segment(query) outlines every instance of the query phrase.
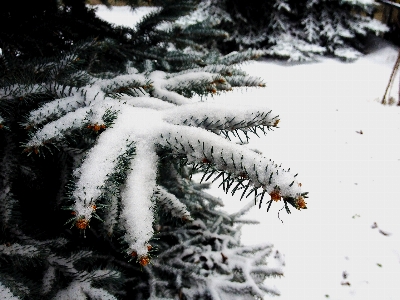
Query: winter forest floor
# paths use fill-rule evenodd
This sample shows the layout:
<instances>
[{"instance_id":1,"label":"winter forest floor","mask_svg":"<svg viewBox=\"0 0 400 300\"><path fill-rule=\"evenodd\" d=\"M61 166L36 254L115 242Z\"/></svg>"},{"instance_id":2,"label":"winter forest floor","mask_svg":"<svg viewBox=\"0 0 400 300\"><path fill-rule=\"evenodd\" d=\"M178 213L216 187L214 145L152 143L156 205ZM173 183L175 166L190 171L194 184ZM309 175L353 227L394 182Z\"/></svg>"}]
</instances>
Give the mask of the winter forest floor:
<instances>
[{"instance_id":1,"label":"winter forest floor","mask_svg":"<svg viewBox=\"0 0 400 300\"><path fill-rule=\"evenodd\" d=\"M242 242L248 244L272 242L280 252L285 254L286 261L285 276L272 282L281 290L281 300L335 299L390 300L400 299L400 223L399 212L400 148L400 106L383 106L379 102L383 94L397 56L397 48L374 37L370 43L370 53L353 63L345 63L334 59L324 58L318 62L303 64L291 64L270 60L250 62L241 67L251 75L261 77L266 81L267 88L237 90L218 96L219 100L241 99L244 106L250 103L263 104L281 116L280 128L260 138L253 137L248 146L260 150L264 155L299 173L304 189L309 192L308 209L300 212L295 210L288 216L284 210L277 215L281 205L275 202L268 214L265 206L251 210L246 218L258 220L261 224L243 227ZM123 25L133 26L150 8L142 8L133 14L127 7L115 7L111 11L99 5L98 15L106 20ZM232 197L213 186L212 193L222 198L225 203L224 211L235 212L251 199L239 201L239 196ZM397 74L391 94L397 100L399 81Z\"/></svg>"}]
</instances>

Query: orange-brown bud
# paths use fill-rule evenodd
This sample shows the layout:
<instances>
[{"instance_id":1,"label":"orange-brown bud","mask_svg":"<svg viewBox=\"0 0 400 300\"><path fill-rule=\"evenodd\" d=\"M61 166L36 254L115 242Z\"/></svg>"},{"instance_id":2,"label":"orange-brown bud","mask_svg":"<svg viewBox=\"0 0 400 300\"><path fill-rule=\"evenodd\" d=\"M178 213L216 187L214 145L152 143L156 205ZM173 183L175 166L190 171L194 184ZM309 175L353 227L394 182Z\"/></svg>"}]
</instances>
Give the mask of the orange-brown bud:
<instances>
[{"instance_id":1,"label":"orange-brown bud","mask_svg":"<svg viewBox=\"0 0 400 300\"><path fill-rule=\"evenodd\" d=\"M80 218L82 219L77 220L75 225L76 225L77 228L83 230L87 228L89 224L89 221L83 218Z\"/></svg>"},{"instance_id":2,"label":"orange-brown bud","mask_svg":"<svg viewBox=\"0 0 400 300\"><path fill-rule=\"evenodd\" d=\"M296 205L298 210L307 208L306 205L307 204L304 199L304 198L300 196L301 197L297 198Z\"/></svg>"},{"instance_id":3,"label":"orange-brown bud","mask_svg":"<svg viewBox=\"0 0 400 300\"><path fill-rule=\"evenodd\" d=\"M208 164L212 162L208 159L206 158L203 158L202 161L202 163Z\"/></svg>"},{"instance_id":4,"label":"orange-brown bud","mask_svg":"<svg viewBox=\"0 0 400 300\"><path fill-rule=\"evenodd\" d=\"M140 265L144 267L148 265L150 262L150 258L147 256L142 256L141 258L140 256L139 263Z\"/></svg>"},{"instance_id":5,"label":"orange-brown bud","mask_svg":"<svg viewBox=\"0 0 400 300\"><path fill-rule=\"evenodd\" d=\"M271 196L271 200L278 201L280 201L282 196L281 195L279 190L273 190L269 195Z\"/></svg>"},{"instance_id":6,"label":"orange-brown bud","mask_svg":"<svg viewBox=\"0 0 400 300\"><path fill-rule=\"evenodd\" d=\"M97 124L89 125L86 127L89 129L91 129L96 132L100 131L101 129L105 129L106 127L106 125L105 124L101 124L95 123Z\"/></svg>"}]
</instances>

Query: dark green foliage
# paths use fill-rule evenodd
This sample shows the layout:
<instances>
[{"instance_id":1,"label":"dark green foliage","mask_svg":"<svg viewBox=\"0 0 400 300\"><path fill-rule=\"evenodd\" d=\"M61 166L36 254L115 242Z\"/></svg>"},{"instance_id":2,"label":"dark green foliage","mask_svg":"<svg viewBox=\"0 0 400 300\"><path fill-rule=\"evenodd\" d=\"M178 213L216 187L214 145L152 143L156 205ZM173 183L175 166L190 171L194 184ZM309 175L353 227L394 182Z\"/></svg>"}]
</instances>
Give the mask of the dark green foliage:
<instances>
[{"instance_id":1,"label":"dark green foliage","mask_svg":"<svg viewBox=\"0 0 400 300\"><path fill-rule=\"evenodd\" d=\"M332 55L345 60L352 60L359 56L363 50L363 41L368 32L378 34L387 31L387 27L371 17L374 7L374 2L338 0L333 1L321 0L303 0L299 1L287 0L250 1L227 0L222 1L210 0L203 0L199 8L199 12L195 15L202 15L204 22L213 24L229 33L229 37L222 42L213 43L224 53L250 48L263 49L265 56L274 57L298 61L311 60L317 55Z\"/></svg>"}]
</instances>

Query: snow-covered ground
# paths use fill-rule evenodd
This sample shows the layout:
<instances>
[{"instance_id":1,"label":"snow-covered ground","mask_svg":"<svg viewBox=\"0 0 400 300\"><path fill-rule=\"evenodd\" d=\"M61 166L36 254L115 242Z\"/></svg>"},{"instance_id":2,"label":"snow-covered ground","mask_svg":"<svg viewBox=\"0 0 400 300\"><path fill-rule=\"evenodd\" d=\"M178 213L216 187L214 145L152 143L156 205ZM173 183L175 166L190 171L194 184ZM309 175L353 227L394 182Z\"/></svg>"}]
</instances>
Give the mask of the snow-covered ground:
<instances>
[{"instance_id":1,"label":"snow-covered ground","mask_svg":"<svg viewBox=\"0 0 400 300\"><path fill-rule=\"evenodd\" d=\"M400 299L400 117L400 106L383 106L379 102L383 94L397 56L398 49L375 38L371 45L372 52L352 64L324 58L317 63L299 64L294 65L270 60L248 63L242 66L250 75L262 77L267 84L267 88L251 89L242 89L219 96L221 100L240 99L246 104L263 104L281 116L280 128L259 139L254 137L248 146L260 150L265 155L298 173L305 191L309 191L308 210L298 211L292 209L292 214L288 216L284 210L277 215L282 204L275 202L268 214L265 207L255 208L246 217L260 221L259 225L243 227L242 242L248 245L270 241L286 256L285 278L273 280L282 293L281 300L335 299L390 300ZM133 26L138 19L148 12L147 8L133 14L128 8L117 7L110 11L102 7L99 11L100 17L118 24ZM223 198L226 204L225 211L234 212L244 205L237 196L231 197L214 187L210 192ZM399 79L397 75L391 94L397 100ZM376 222L377 228L371 227Z\"/></svg>"},{"instance_id":2,"label":"snow-covered ground","mask_svg":"<svg viewBox=\"0 0 400 300\"><path fill-rule=\"evenodd\" d=\"M378 100L382 97L397 55L397 50L390 46L382 46L354 63L343 63L336 60L324 59L319 63L288 66L271 61L249 63L243 67L248 73L264 78L267 84L266 88L227 94L223 97L241 98L248 103L263 103L281 116L280 128L260 139L252 138L249 146L261 150L263 154L299 173L305 191L309 191L308 210L294 212L288 216L283 210L280 214L283 224L277 217L277 212L282 206L274 203L274 209L267 214L266 207L256 208L249 213L248 217L259 220L261 225L244 227L242 241L248 245L267 240L273 242L286 256L285 279L276 282L282 293L281 300L304 299L332 299L400 299L400 221L399 217L400 143L400 107L381 105ZM225 196L226 209L230 211L239 208L239 201ZM397 99L398 83L397 78L392 93ZM370 227L375 221L379 227L374 229ZM386 236L379 232L380 229L391 234ZM346 279L342 277L344 271L348 274Z\"/></svg>"}]
</instances>

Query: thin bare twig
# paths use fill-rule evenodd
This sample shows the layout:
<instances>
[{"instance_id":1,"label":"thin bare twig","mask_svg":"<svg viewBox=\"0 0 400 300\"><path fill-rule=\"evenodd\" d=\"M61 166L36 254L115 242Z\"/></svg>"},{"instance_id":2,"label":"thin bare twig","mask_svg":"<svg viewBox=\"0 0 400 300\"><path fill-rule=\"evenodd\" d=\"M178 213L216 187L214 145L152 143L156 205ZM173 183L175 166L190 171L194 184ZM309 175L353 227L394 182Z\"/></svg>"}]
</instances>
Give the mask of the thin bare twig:
<instances>
[{"instance_id":1,"label":"thin bare twig","mask_svg":"<svg viewBox=\"0 0 400 300\"><path fill-rule=\"evenodd\" d=\"M396 74L400 64L400 51L399 49L399 53L391 75L383 97L382 100L381 104L386 104L386 100L387 94ZM399 105L400 103L400 98L399 100Z\"/></svg>"}]
</instances>

